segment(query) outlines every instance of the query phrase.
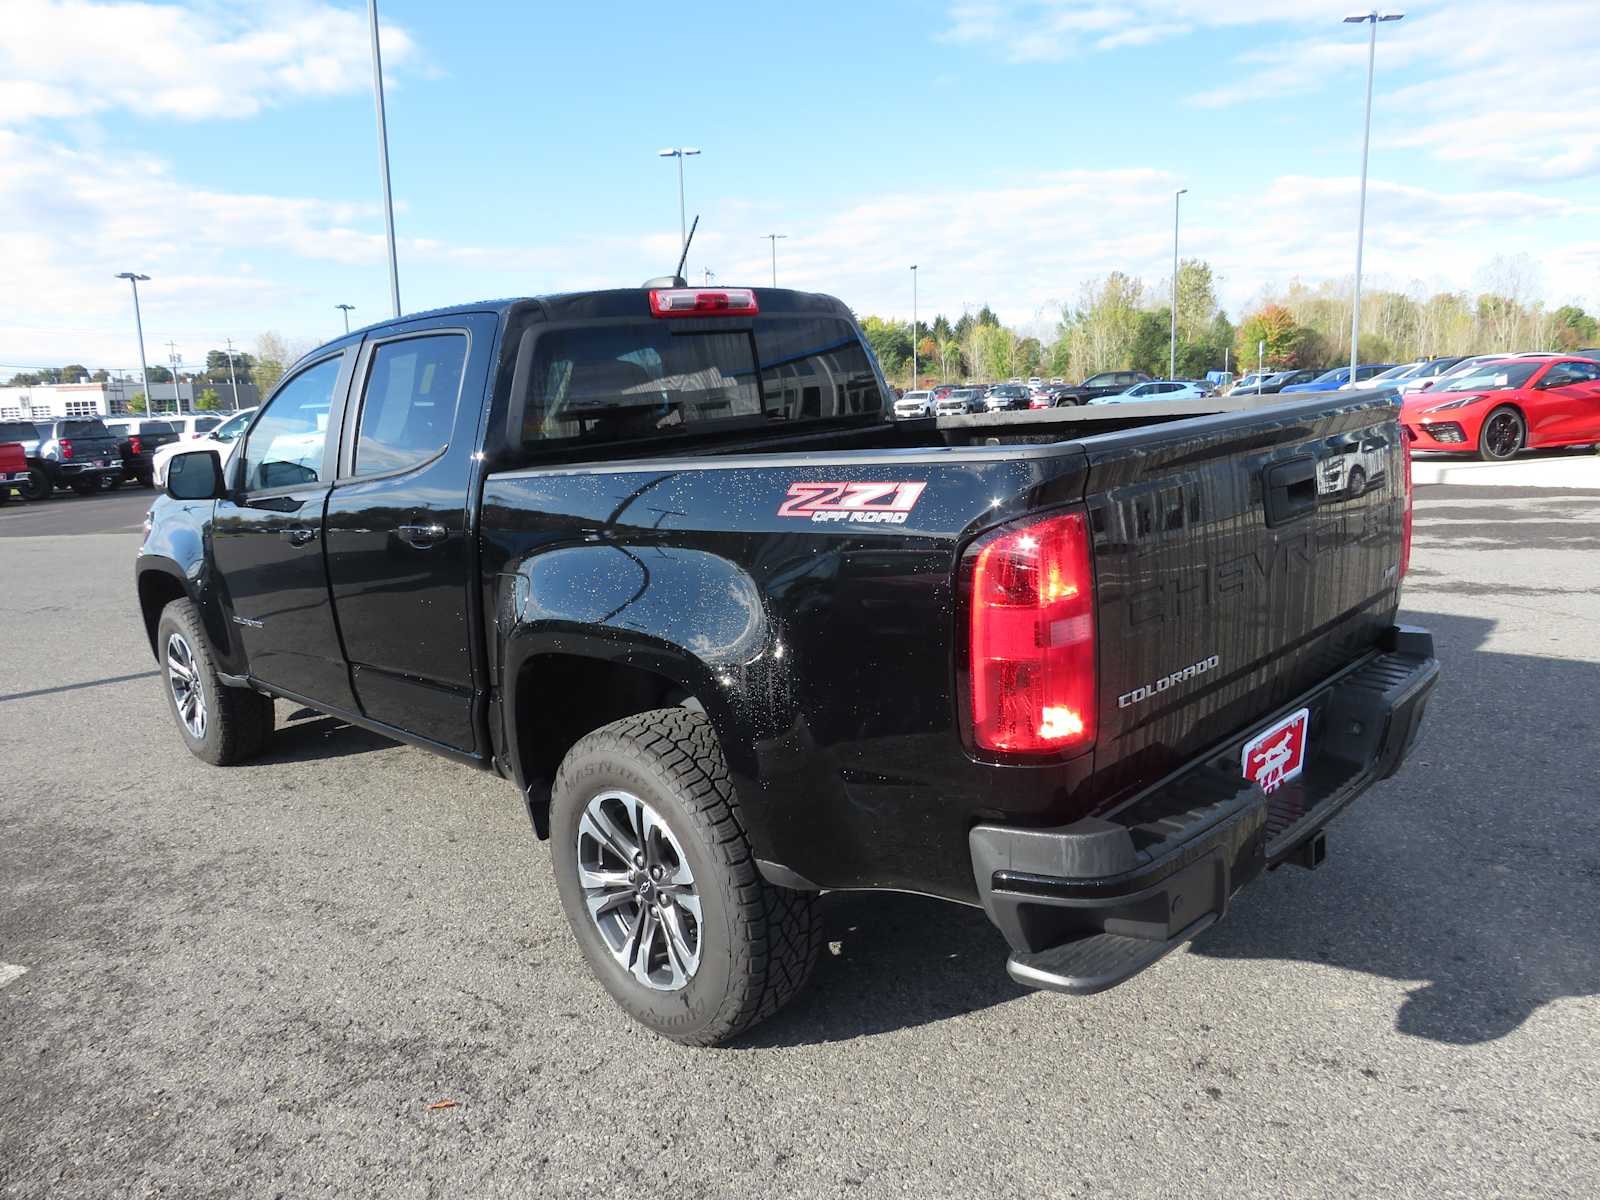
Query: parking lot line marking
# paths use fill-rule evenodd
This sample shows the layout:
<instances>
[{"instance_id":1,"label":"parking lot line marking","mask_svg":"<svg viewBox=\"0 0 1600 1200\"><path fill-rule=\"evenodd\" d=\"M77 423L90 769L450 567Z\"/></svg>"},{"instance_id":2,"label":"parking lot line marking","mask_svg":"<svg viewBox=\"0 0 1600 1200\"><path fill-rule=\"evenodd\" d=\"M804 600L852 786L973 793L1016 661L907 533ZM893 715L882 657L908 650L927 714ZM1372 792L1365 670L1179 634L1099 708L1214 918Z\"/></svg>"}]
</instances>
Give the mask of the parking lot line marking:
<instances>
[{"instance_id":1,"label":"parking lot line marking","mask_svg":"<svg viewBox=\"0 0 1600 1200\"><path fill-rule=\"evenodd\" d=\"M0 988L3 988L27 973L27 967L0 962Z\"/></svg>"}]
</instances>

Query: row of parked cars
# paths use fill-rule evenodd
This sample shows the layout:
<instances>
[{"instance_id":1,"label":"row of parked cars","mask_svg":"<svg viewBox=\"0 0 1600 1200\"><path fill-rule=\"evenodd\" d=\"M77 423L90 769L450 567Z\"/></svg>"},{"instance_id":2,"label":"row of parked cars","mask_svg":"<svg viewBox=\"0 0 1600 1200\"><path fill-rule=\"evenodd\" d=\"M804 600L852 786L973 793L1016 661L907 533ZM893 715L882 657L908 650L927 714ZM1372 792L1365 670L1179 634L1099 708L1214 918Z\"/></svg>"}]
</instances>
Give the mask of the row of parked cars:
<instances>
[{"instance_id":1,"label":"row of parked cars","mask_svg":"<svg viewBox=\"0 0 1600 1200\"><path fill-rule=\"evenodd\" d=\"M1475 455L1489 461L1510 459L1525 449L1570 447L1600 443L1600 347L1567 354L1548 352L1509 352L1436 358L1403 364L1361 364L1352 375L1348 366L1327 371L1299 370L1256 373L1235 382L1229 395L1262 395L1392 388L1402 396L1402 422L1412 451Z\"/></svg>"},{"instance_id":2,"label":"row of parked cars","mask_svg":"<svg viewBox=\"0 0 1600 1200\"><path fill-rule=\"evenodd\" d=\"M231 415L184 414L166 417L56 418L36 421L0 420L0 503L16 492L30 500L45 500L64 488L85 496L128 481L147 487L164 485L167 461L180 450L225 448L242 430L254 408Z\"/></svg>"},{"instance_id":3,"label":"row of parked cars","mask_svg":"<svg viewBox=\"0 0 1600 1200\"><path fill-rule=\"evenodd\" d=\"M1216 386L1206 380L1160 380L1135 370L1102 371L1073 386L1058 378L1047 381L1037 377L988 385L945 385L931 389L905 391L894 405L895 418L904 419L989 412L1166 400L1200 399L1217 394Z\"/></svg>"}]
</instances>

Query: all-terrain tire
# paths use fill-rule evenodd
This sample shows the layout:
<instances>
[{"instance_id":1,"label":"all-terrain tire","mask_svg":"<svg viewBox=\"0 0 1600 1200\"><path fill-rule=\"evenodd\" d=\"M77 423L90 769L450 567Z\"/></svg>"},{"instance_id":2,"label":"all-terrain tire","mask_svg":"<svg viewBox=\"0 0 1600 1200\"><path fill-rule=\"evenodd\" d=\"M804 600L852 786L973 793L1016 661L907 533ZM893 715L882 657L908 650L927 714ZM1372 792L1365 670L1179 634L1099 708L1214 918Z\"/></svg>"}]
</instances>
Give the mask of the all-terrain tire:
<instances>
[{"instance_id":1,"label":"all-terrain tire","mask_svg":"<svg viewBox=\"0 0 1600 1200\"><path fill-rule=\"evenodd\" d=\"M269 742L275 718L272 699L251 689L224 686L217 674L213 655L197 610L188 598L170 602L162 612L157 628L156 651L168 704L185 745L197 758L216 766L236 765L258 756ZM191 708L186 714L179 697L181 685L175 680L175 661L188 670L198 688L201 719L196 730Z\"/></svg>"},{"instance_id":2,"label":"all-terrain tire","mask_svg":"<svg viewBox=\"0 0 1600 1200\"><path fill-rule=\"evenodd\" d=\"M550 826L554 871L563 908L593 971L616 1001L638 1021L665 1037L687 1045L707 1046L726 1041L774 1014L801 990L815 966L824 937L817 893L775 887L760 876L725 760L712 725L703 713L680 707L647 711L615 722L585 736L566 754L553 783ZM588 806L602 796L620 793L639 798L666 826L692 873L700 905L698 967L676 991L646 986L620 962L589 911L579 873L579 830Z\"/></svg>"}]
</instances>

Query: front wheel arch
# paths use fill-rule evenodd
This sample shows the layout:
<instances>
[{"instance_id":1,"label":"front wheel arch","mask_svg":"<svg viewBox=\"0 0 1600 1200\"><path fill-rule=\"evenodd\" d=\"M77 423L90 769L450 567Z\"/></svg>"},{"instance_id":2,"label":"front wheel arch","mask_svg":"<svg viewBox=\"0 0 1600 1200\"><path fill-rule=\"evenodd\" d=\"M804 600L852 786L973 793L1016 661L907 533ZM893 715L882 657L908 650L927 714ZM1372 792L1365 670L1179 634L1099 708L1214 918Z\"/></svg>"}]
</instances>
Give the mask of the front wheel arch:
<instances>
[{"instance_id":1,"label":"front wheel arch","mask_svg":"<svg viewBox=\"0 0 1600 1200\"><path fill-rule=\"evenodd\" d=\"M1477 455L1482 461L1510 461L1521 451L1527 449L1529 444L1529 427L1525 413L1515 403L1504 403L1495 406L1484 418L1479 430L1476 449ZM1496 417L1507 413L1514 415L1520 426L1520 440L1510 454L1501 455L1486 452L1486 437L1491 424Z\"/></svg>"}]
</instances>

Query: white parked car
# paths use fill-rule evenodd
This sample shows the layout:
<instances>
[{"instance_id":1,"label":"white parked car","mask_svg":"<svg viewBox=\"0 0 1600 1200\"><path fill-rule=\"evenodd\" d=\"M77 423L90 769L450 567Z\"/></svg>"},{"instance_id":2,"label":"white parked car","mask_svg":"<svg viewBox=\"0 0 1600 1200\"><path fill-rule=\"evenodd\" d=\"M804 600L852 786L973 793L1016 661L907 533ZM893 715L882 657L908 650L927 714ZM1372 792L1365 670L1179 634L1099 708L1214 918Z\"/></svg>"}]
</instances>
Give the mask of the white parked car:
<instances>
[{"instance_id":1,"label":"white parked car","mask_svg":"<svg viewBox=\"0 0 1600 1200\"><path fill-rule=\"evenodd\" d=\"M174 454L199 450L218 450L225 464L235 445L257 410L249 407L226 419L216 418L217 423L200 433L181 436L180 440L161 447L156 451L153 462L155 486L165 487L167 466ZM163 418L176 425L185 418ZM187 418L191 419L211 420L211 418Z\"/></svg>"},{"instance_id":2,"label":"white parked car","mask_svg":"<svg viewBox=\"0 0 1600 1200\"><path fill-rule=\"evenodd\" d=\"M934 400L932 392L928 390L912 390L906 392L894 403L894 414L897 419L905 419L934 416Z\"/></svg>"},{"instance_id":3,"label":"white parked car","mask_svg":"<svg viewBox=\"0 0 1600 1200\"><path fill-rule=\"evenodd\" d=\"M1124 392L1089 400L1088 405L1107 405L1140 402L1175 400L1196 400L1206 398L1207 394L1199 385L1188 381L1153 380L1137 384Z\"/></svg>"}]
</instances>

